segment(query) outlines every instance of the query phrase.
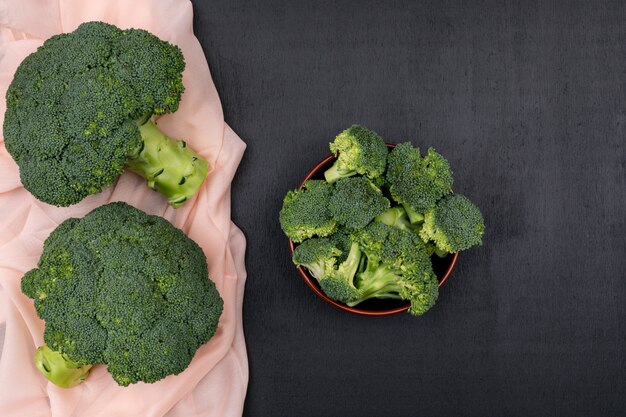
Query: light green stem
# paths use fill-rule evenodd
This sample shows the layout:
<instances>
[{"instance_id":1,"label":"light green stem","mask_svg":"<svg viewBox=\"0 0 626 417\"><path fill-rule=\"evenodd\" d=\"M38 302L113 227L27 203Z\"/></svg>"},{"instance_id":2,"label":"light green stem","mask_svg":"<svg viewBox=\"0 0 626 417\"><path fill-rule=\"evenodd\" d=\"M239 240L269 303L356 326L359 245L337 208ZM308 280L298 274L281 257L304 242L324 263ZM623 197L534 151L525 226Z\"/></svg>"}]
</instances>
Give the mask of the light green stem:
<instances>
[{"instance_id":1,"label":"light green stem","mask_svg":"<svg viewBox=\"0 0 626 417\"><path fill-rule=\"evenodd\" d=\"M130 157L127 163L129 169L145 178L149 187L156 190L165 196L172 207L177 208L194 195L203 183L208 173L208 162L186 145L185 141L172 139L159 130L151 117L138 127L143 140L143 145L138 155Z\"/></svg>"},{"instance_id":2,"label":"light green stem","mask_svg":"<svg viewBox=\"0 0 626 417\"><path fill-rule=\"evenodd\" d=\"M83 382L89 374L92 365L88 365L80 366L69 359L59 352L51 350L48 346L44 344L37 349L35 353L35 365L46 378L56 385L63 388L71 388Z\"/></svg>"}]
</instances>

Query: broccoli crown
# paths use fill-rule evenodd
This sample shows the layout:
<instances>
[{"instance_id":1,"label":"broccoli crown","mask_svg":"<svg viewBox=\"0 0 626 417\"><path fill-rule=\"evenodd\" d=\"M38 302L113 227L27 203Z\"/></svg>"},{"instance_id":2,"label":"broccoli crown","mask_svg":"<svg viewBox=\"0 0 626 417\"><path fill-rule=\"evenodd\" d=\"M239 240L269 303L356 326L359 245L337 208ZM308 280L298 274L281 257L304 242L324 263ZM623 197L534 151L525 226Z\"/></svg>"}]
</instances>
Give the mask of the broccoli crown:
<instances>
[{"instance_id":1,"label":"broccoli crown","mask_svg":"<svg viewBox=\"0 0 626 417\"><path fill-rule=\"evenodd\" d=\"M46 323L44 341L51 349L61 353L78 366L104 363L117 383L124 386L140 381L154 382L168 375L181 373L189 364L196 350L214 335L223 306L223 302L214 284L208 277L205 254L197 244L163 218L150 215L119 201L99 207L81 219L69 218L53 231L46 241L38 267L26 273L22 280L22 292L34 300L37 313Z\"/></svg>"},{"instance_id":2,"label":"broccoli crown","mask_svg":"<svg viewBox=\"0 0 626 417\"><path fill-rule=\"evenodd\" d=\"M417 213L422 213L433 206L441 197L450 193L453 182L453 176L448 161L433 149L429 148L426 157L422 158L419 148L414 148L409 141L398 145L389 153L386 178L390 186L390 192L393 199L407 208Z\"/></svg>"},{"instance_id":3,"label":"broccoli crown","mask_svg":"<svg viewBox=\"0 0 626 417\"><path fill-rule=\"evenodd\" d=\"M334 219L338 221L340 224L353 229L363 228L377 216L390 207L390 202L375 185L365 177L341 178L335 185L328 203L328 207Z\"/></svg>"},{"instance_id":4,"label":"broccoli crown","mask_svg":"<svg viewBox=\"0 0 626 417\"><path fill-rule=\"evenodd\" d=\"M143 30L133 29L123 30L103 22L89 22L81 25L73 32L50 37L37 51L25 58L18 68L6 95L7 108L4 121L5 146L19 166L22 183L39 200L63 207L73 204L113 183L123 170L128 158L139 153L143 143L137 122L154 114L170 113L177 110L183 89L182 75L185 65L180 49Z\"/></svg>"},{"instance_id":5,"label":"broccoli crown","mask_svg":"<svg viewBox=\"0 0 626 417\"><path fill-rule=\"evenodd\" d=\"M438 281L433 271L428 251L422 241L413 233L379 222L373 222L365 229L358 233L357 239L360 246L367 259L366 269L357 276L357 285L361 297L359 302L371 298L397 298L406 300L410 302L409 313L420 316L434 305L438 297Z\"/></svg>"},{"instance_id":6,"label":"broccoli crown","mask_svg":"<svg viewBox=\"0 0 626 417\"><path fill-rule=\"evenodd\" d=\"M292 259L295 265L306 267L315 278L320 279L332 270L336 269L337 257L342 253L329 238L313 238L306 240L296 247L293 253Z\"/></svg>"},{"instance_id":7,"label":"broccoli crown","mask_svg":"<svg viewBox=\"0 0 626 417\"><path fill-rule=\"evenodd\" d=\"M423 226L420 232L421 238L426 242L433 241L438 249L451 253L467 249L471 247L481 245L485 228L483 216L477 206L464 196L456 193L443 198L431 209L426 212Z\"/></svg>"},{"instance_id":8,"label":"broccoli crown","mask_svg":"<svg viewBox=\"0 0 626 417\"><path fill-rule=\"evenodd\" d=\"M326 181L333 182L341 178L359 174L364 175L372 179L382 176L385 170L388 151L384 142L378 134L371 130L359 125L355 125L339 134L330 145L330 150L335 154L339 154L335 164L325 173Z\"/></svg>"},{"instance_id":9,"label":"broccoli crown","mask_svg":"<svg viewBox=\"0 0 626 417\"><path fill-rule=\"evenodd\" d=\"M328 207L332 186L324 181L320 180L308 180L300 190L288 191L284 199L282 208L279 214L279 220L281 227L285 234L295 242L301 242L311 237L315 236L324 237L334 233L337 228L337 222L332 218Z\"/></svg>"}]
</instances>

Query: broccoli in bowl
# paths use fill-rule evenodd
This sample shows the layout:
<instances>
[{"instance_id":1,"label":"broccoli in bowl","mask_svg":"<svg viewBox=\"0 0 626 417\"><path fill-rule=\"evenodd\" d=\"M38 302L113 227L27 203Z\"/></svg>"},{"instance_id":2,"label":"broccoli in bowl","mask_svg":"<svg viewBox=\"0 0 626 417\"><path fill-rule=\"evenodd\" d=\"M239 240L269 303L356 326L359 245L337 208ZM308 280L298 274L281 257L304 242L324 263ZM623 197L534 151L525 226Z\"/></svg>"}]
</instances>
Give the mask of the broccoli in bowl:
<instances>
[{"instance_id":1,"label":"broccoli in bowl","mask_svg":"<svg viewBox=\"0 0 626 417\"><path fill-rule=\"evenodd\" d=\"M334 154L322 161L307 176L302 189L288 192L281 211L281 225L286 235L291 238L292 259L306 283L326 301L344 310L364 315L383 315L406 311L418 317L433 307L439 297L439 288L448 277L456 263L459 251L481 245L485 227L481 212L467 197L452 193L453 177L449 162L432 147L424 155L408 141L397 145L386 144L380 136L366 127L355 125L338 135L330 147ZM307 227L307 235L294 235L293 229L303 224L311 224L311 218L333 227L317 228ZM323 198L304 198L312 184L326 191ZM303 195L298 206L293 204L293 194ZM285 222L285 213L301 222ZM384 153L378 151L382 146Z\"/></svg>"}]
</instances>

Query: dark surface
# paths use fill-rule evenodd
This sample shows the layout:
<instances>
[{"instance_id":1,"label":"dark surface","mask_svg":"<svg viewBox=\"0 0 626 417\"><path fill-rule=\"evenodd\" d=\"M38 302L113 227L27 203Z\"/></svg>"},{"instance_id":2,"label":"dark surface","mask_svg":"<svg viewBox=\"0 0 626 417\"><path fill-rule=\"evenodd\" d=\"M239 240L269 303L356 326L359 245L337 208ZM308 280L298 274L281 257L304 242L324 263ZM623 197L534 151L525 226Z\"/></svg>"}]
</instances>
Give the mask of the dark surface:
<instances>
[{"instance_id":1,"label":"dark surface","mask_svg":"<svg viewBox=\"0 0 626 417\"><path fill-rule=\"evenodd\" d=\"M306 6L289 0L239 1L194 1L196 33L203 45L229 123L249 145L233 187L233 217L248 237L248 273L244 315L251 379L244 416L602 416L624 415L626 404L626 183L624 143L626 136L626 3L622 1L429 2L313 1ZM484 246L462 254L457 268L443 289L437 306L420 319L404 314L381 318L359 317L333 308L311 293L290 263L288 246L276 219L283 197L328 151L327 144L339 131L357 122L375 129L388 141L412 140L417 146L433 146L450 159L456 177L455 190L469 196L483 209L487 226Z\"/></svg>"}]
</instances>

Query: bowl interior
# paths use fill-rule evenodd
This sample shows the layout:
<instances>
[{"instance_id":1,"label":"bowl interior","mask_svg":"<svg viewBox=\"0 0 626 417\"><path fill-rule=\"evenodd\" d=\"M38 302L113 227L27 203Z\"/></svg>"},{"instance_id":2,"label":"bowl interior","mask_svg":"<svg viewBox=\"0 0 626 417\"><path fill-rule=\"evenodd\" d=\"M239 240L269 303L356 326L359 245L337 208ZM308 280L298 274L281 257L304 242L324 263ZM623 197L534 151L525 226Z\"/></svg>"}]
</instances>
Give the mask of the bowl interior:
<instances>
[{"instance_id":1,"label":"bowl interior","mask_svg":"<svg viewBox=\"0 0 626 417\"><path fill-rule=\"evenodd\" d=\"M298 272L306 283L316 294L329 303L343 310L358 314L376 316L393 314L405 311L409 308L409 303L403 300L383 299L370 299L363 302L354 307L350 307L344 304L336 302L325 295L321 289L316 279L309 275L307 271L302 267L298 267ZM443 285L450 275L458 259L458 253L454 253L442 258L435 256L431 257L434 272L439 280L439 288ZM335 156L331 154L316 165L303 180L299 188L309 179L324 179L324 172L331 167L335 160ZM290 249L292 253L297 245L289 239ZM395 148L395 144L386 144L389 149Z\"/></svg>"}]
</instances>

